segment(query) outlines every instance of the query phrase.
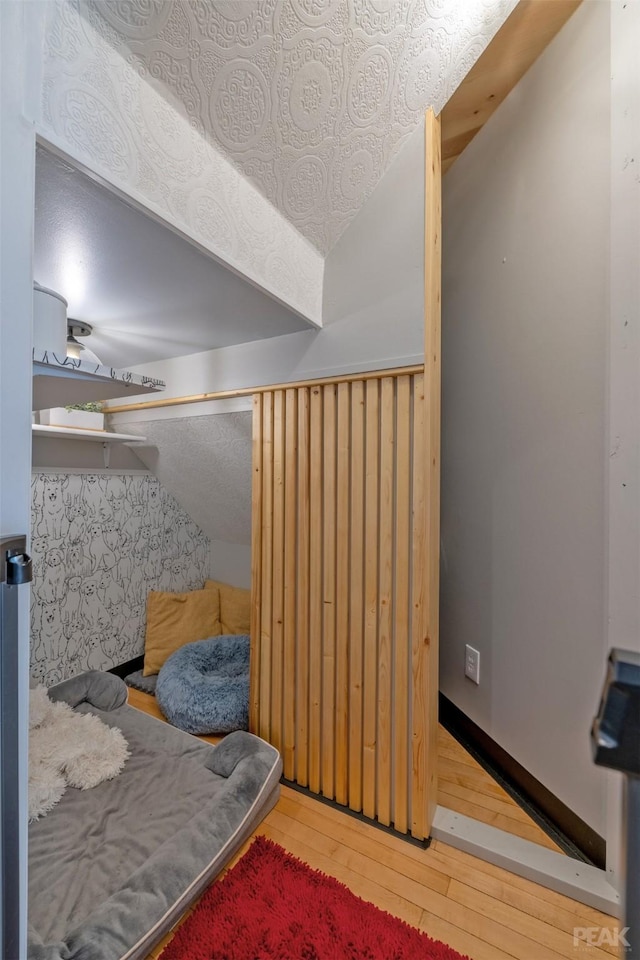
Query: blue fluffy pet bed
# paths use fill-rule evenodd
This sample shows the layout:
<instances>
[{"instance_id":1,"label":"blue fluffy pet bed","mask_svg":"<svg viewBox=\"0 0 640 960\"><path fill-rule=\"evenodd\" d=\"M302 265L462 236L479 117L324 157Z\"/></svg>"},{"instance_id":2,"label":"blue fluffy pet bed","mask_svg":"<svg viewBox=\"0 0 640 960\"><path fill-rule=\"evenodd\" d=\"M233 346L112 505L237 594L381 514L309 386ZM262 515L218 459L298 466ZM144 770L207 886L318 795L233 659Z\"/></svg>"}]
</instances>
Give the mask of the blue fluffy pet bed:
<instances>
[{"instance_id":1,"label":"blue fluffy pet bed","mask_svg":"<svg viewBox=\"0 0 640 960\"><path fill-rule=\"evenodd\" d=\"M219 734L248 729L249 675L250 638L245 635L227 635L185 644L169 657L159 672L156 687L156 699L164 715L171 724L190 734Z\"/></svg>"}]
</instances>

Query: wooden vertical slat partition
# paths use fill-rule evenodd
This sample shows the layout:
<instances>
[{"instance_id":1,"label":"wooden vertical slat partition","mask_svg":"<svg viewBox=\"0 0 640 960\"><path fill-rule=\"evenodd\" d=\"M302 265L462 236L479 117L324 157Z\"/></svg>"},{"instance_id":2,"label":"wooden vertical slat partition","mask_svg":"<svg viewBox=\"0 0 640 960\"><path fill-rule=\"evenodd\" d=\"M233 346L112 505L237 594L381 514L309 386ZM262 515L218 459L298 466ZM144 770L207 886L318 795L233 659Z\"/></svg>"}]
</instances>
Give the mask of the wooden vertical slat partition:
<instances>
[{"instance_id":1,"label":"wooden vertical slat partition","mask_svg":"<svg viewBox=\"0 0 640 960\"><path fill-rule=\"evenodd\" d=\"M411 519L411 472L404 466L410 462L411 454L412 409L411 402L412 383L409 377L403 376L397 379L396 396L397 424L395 471L395 550L394 559L395 595L393 631L394 639L393 653L394 665L393 673L394 733L393 747L394 765L393 794L393 820L396 830L405 833L408 827L408 785L410 744L409 739L409 701L407 695L409 683L409 644L400 642L399 638L409 636L410 571L411 567L410 540L409 535Z\"/></svg>"},{"instance_id":2,"label":"wooden vertical slat partition","mask_svg":"<svg viewBox=\"0 0 640 960\"><path fill-rule=\"evenodd\" d=\"M284 667L283 656L284 626L284 599L285 487L285 391L278 391L273 394L273 506L272 585L271 664L271 712L270 735L272 741L280 744L284 754L283 727L284 701L283 696Z\"/></svg>"},{"instance_id":3,"label":"wooden vertical slat partition","mask_svg":"<svg viewBox=\"0 0 640 960\"><path fill-rule=\"evenodd\" d=\"M297 525L296 496L298 473L298 399L296 390L290 389L286 391L285 448L285 516L284 572L283 677L283 690L288 691L294 690L296 683L295 665L296 625L296 613ZM296 731L295 696L284 698L283 761L284 774L287 779L294 780Z\"/></svg>"},{"instance_id":4,"label":"wooden vertical slat partition","mask_svg":"<svg viewBox=\"0 0 640 960\"><path fill-rule=\"evenodd\" d=\"M364 383L356 380L351 386L351 481L350 488L351 528L348 544L350 571L350 630L348 639L349 653L349 696L348 795L350 808L355 811L362 810L362 754L363 732L363 663L364 617L364 432L365 415Z\"/></svg>"},{"instance_id":5,"label":"wooden vertical slat partition","mask_svg":"<svg viewBox=\"0 0 640 960\"><path fill-rule=\"evenodd\" d=\"M419 836L424 832L427 815L424 800L426 793L426 730L428 722L427 687L425 669L425 659L428 649L425 644L428 595L425 568L426 534L426 496L424 443L414 443L412 463L412 524L411 547L411 624L410 628L411 646L410 651L411 673L410 687L412 692L410 707L412 772L410 788L411 833ZM424 437L424 376L414 378L413 403L413 423L414 437Z\"/></svg>"},{"instance_id":6,"label":"wooden vertical slat partition","mask_svg":"<svg viewBox=\"0 0 640 960\"><path fill-rule=\"evenodd\" d=\"M363 374L260 389L254 401L253 478L251 729L281 749L286 778L418 839L427 837L436 805L440 406L440 121L429 112L426 119L425 301L425 367Z\"/></svg>"},{"instance_id":7,"label":"wooden vertical slat partition","mask_svg":"<svg viewBox=\"0 0 640 960\"><path fill-rule=\"evenodd\" d=\"M283 754L285 777L396 829L424 837L428 829L425 790L429 760L422 755L428 737L423 628L428 591L424 553L426 526L424 468L425 391L422 372L316 386L277 389L256 400L254 424L254 496L265 495L254 514L254 582L260 590L260 602L254 602L252 673L259 697L252 696L252 729L275 744Z\"/></svg>"},{"instance_id":8,"label":"wooden vertical slat partition","mask_svg":"<svg viewBox=\"0 0 640 960\"><path fill-rule=\"evenodd\" d=\"M384 378L381 383L380 428L380 482L378 590L378 657L377 668L378 680L377 741L376 745L377 767L377 819L387 827L391 822L392 725L392 646L393 642L392 625L393 594L394 496L395 430L395 393L393 378Z\"/></svg>"},{"instance_id":9,"label":"wooden vertical slat partition","mask_svg":"<svg viewBox=\"0 0 640 960\"><path fill-rule=\"evenodd\" d=\"M335 798L338 803L346 805L348 801L349 688L350 608L349 600L350 582L349 554L351 513L350 506L350 435L351 389L349 383L339 383L337 395L337 428L336 523L340 545L336 550L336 654L335 752Z\"/></svg>"},{"instance_id":10,"label":"wooden vertical slat partition","mask_svg":"<svg viewBox=\"0 0 640 960\"><path fill-rule=\"evenodd\" d=\"M309 693L308 762L308 785L310 790L317 793L321 791L321 719L323 640L323 598L322 594L323 580L323 479L322 475L323 459L323 401L322 387L316 386L311 389L310 404L310 457L309 462L310 490L309 631L309 670L308 675Z\"/></svg>"},{"instance_id":11,"label":"wooden vertical slat partition","mask_svg":"<svg viewBox=\"0 0 640 960\"><path fill-rule=\"evenodd\" d=\"M298 437L297 508L297 548L296 600L295 691L287 694L295 697L296 723L295 750L295 780L302 786L308 786L309 724L309 615L310 529L310 407L309 388L303 387L298 389L298 414L297 433ZM259 629L252 621L252 659L255 645L254 638L259 635ZM263 728L256 723L251 729L255 731ZM257 548L254 542L251 554L256 555Z\"/></svg>"},{"instance_id":12,"label":"wooden vertical slat partition","mask_svg":"<svg viewBox=\"0 0 640 960\"><path fill-rule=\"evenodd\" d=\"M263 425L263 394L256 394L253 399L252 446L252 542L259 552L252 550L251 581L251 624L260 629L261 620L262 580L262 546L263 542L262 527L263 493L262 461L264 436ZM249 723L250 729L257 729L260 722L260 709L262 680L261 661L262 644L253 642L250 664L250 692Z\"/></svg>"},{"instance_id":13,"label":"wooden vertical slat partition","mask_svg":"<svg viewBox=\"0 0 640 960\"><path fill-rule=\"evenodd\" d=\"M259 725L264 739L271 740L271 716L272 682L271 668L272 628L271 615L273 600L273 394L266 393L262 399L261 505L260 542L253 541L252 552L252 568L259 568L261 602L259 611L253 605L252 611L259 636L259 660L260 666L259 691ZM255 642L256 633L252 626L252 636Z\"/></svg>"},{"instance_id":14,"label":"wooden vertical slat partition","mask_svg":"<svg viewBox=\"0 0 640 960\"><path fill-rule=\"evenodd\" d=\"M328 384L323 387L323 468L322 477L323 499L322 643L323 647L322 682L322 791L332 797L335 793L335 720L336 698L335 665L336 627L335 619L336 569L336 461L337 457L336 442L336 385Z\"/></svg>"},{"instance_id":15,"label":"wooden vertical slat partition","mask_svg":"<svg viewBox=\"0 0 640 960\"><path fill-rule=\"evenodd\" d=\"M379 522L379 380L367 380L365 387L366 406L365 411L364 571L364 632L363 655L363 708L362 811L365 816L374 818L376 803L376 760L377 710L378 610Z\"/></svg>"}]
</instances>

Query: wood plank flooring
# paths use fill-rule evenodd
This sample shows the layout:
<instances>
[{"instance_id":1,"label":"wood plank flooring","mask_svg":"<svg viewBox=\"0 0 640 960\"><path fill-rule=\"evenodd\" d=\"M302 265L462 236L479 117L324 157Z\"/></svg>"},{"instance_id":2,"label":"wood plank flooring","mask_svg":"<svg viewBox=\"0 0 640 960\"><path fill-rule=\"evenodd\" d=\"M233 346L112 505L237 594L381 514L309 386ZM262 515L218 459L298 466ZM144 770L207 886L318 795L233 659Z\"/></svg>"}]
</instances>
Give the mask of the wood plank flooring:
<instances>
[{"instance_id":1,"label":"wood plank flooring","mask_svg":"<svg viewBox=\"0 0 640 960\"><path fill-rule=\"evenodd\" d=\"M427 851L285 786L278 803L256 832L276 841L289 852L348 885L354 893L401 918L475 960L557 960L561 958L598 958L606 960L618 955L613 947L593 947L584 942L574 946L574 927L605 927L612 931L619 923L608 916L436 841ZM461 747L442 730L439 739L443 760L475 770L473 764L460 758ZM505 804L507 811L477 802L490 815L496 814L519 824L523 822L500 794L488 794L489 800ZM129 698L131 705L162 718L154 699L131 690ZM458 781L470 774L445 765L447 776L442 789L448 792L450 783L471 791L472 787ZM171 934L150 955L149 960L157 960ZM468 797L446 792L448 806L450 797L467 802ZM246 851L247 843L229 867Z\"/></svg>"},{"instance_id":2,"label":"wood plank flooring","mask_svg":"<svg viewBox=\"0 0 640 960\"><path fill-rule=\"evenodd\" d=\"M438 804L475 819L558 852L564 852L485 770L441 725L438 731Z\"/></svg>"}]
</instances>

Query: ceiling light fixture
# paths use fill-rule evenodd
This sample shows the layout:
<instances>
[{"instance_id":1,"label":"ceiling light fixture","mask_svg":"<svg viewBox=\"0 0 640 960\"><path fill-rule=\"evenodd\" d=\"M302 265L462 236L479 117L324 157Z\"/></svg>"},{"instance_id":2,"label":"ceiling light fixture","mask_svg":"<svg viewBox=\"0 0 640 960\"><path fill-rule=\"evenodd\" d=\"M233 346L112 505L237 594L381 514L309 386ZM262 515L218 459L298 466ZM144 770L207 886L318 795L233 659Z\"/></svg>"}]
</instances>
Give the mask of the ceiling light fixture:
<instances>
[{"instance_id":1,"label":"ceiling light fixture","mask_svg":"<svg viewBox=\"0 0 640 960\"><path fill-rule=\"evenodd\" d=\"M67 346L66 351L67 357L94 362L101 365L101 362L94 352L77 339L79 337L88 337L93 332L93 327L88 323L69 318L67 321Z\"/></svg>"}]
</instances>

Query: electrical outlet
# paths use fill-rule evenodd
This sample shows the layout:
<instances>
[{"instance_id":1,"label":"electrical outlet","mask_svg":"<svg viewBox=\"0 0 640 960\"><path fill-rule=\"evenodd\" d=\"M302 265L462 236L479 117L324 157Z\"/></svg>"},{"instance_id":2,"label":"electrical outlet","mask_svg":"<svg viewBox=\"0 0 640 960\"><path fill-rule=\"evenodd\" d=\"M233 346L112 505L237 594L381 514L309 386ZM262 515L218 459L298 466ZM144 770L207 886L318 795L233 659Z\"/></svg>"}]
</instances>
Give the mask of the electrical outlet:
<instances>
[{"instance_id":1,"label":"electrical outlet","mask_svg":"<svg viewBox=\"0 0 640 960\"><path fill-rule=\"evenodd\" d=\"M475 683L480 684L480 652L469 645L466 645L465 650L465 675Z\"/></svg>"}]
</instances>

